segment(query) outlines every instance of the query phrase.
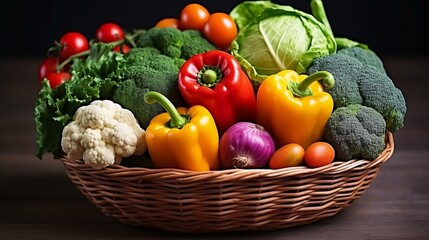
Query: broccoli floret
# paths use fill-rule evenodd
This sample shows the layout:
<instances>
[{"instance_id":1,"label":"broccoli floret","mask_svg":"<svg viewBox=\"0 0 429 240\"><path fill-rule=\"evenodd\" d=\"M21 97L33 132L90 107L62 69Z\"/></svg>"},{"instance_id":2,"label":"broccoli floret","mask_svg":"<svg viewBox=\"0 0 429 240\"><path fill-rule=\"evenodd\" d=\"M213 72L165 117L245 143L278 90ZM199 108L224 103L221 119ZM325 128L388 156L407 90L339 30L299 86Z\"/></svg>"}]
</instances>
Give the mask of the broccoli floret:
<instances>
[{"instance_id":1,"label":"broccoli floret","mask_svg":"<svg viewBox=\"0 0 429 240\"><path fill-rule=\"evenodd\" d=\"M342 54L344 54L352 57L358 60L362 63L366 65L370 65L373 66L381 72L385 74L386 74L386 70L385 69L382 61L377 55L375 52L369 49L365 49L360 47L351 47L349 48L345 48L338 51L337 53Z\"/></svg>"},{"instance_id":2,"label":"broccoli floret","mask_svg":"<svg viewBox=\"0 0 429 240\"><path fill-rule=\"evenodd\" d=\"M161 71L174 72L178 72L178 71L182 64L182 62L160 53L155 49L151 47L147 47L143 48L135 48L130 51L125 57L128 62L129 66L140 66ZM125 73L125 77L128 77L129 71Z\"/></svg>"},{"instance_id":3,"label":"broccoli floret","mask_svg":"<svg viewBox=\"0 0 429 240\"><path fill-rule=\"evenodd\" d=\"M334 98L334 109L346 106L350 104L361 104L372 108L379 112L384 118L387 124L387 129L393 133L403 127L406 113L406 104L405 99L401 91L396 87L391 79L387 75L382 73L372 66L364 64L354 58L344 54L337 53L316 58L306 73L311 74L318 71L323 70L331 72L335 79L335 84L333 88L325 90Z\"/></svg>"},{"instance_id":4,"label":"broccoli floret","mask_svg":"<svg viewBox=\"0 0 429 240\"><path fill-rule=\"evenodd\" d=\"M362 64L355 59L345 55L336 54L332 54L325 57L320 57L315 59L312 64L308 70L309 75L320 70L324 70L329 72L333 75L335 79L335 83L333 88L325 90L333 97L334 103L334 108L350 105L348 104L362 104L363 100L360 94L358 82L351 76L355 76L359 74L357 69L355 69L351 66L357 65L361 66Z\"/></svg>"},{"instance_id":5,"label":"broccoli floret","mask_svg":"<svg viewBox=\"0 0 429 240\"><path fill-rule=\"evenodd\" d=\"M181 58L186 59L188 59L193 56L197 54L203 53L208 51L216 49L217 48L213 45L203 37L200 31L196 30L184 30L182 33L184 39L184 43L182 47L182 53Z\"/></svg>"},{"instance_id":6,"label":"broccoli floret","mask_svg":"<svg viewBox=\"0 0 429 240\"><path fill-rule=\"evenodd\" d=\"M201 33L196 30L187 30L181 31L177 29L171 28L151 28L143 34L138 36L136 40L137 47L152 47L156 48L163 54L168 56L172 58L183 59L188 59L192 56L196 54L203 53L207 51L216 49L216 47L211 44L203 37Z\"/></svg>"},{"instance_id":7,"label":"broccoli floret","mask_svg":"<svg viewBox=\"0 0 429 240\"><path fill-rule=\"evenodd\" d=\"M381 74L374 67L362 69L362 73L359 77L358 82L359 82L360 92L363 99L363 105L373 108L383 115L386 121L388 130L394 132L398 130L404 126L404 122L406 111L406 102L402 93L386 75Z\"/></svg>"},{"instance_id":8,"label":"broccoli floret","mask_svg":"<svg viewBox=\"0 0 429 240\"><path fill-rule=\"evenodd\" d=\"M372 108L357 104L353 104L345 107L337 108L330 117L326 125L324 136L327 142L331 144L335 150L336 158L340 160L361 159L374 160L385 149L385 141L386 123L382 115Z\"/></svg>"},{"instance_id":9,"label":"broccoli floret","mask_svg":"<svg viewBox=\"0 0 429 240\"><path fill-rule=\"evenodd\" d=\"M115 89L112 100L119 104L133 112L133 113L138 120L142 128L146 128L153 117L165 111L159 104L146 104L144 100L144 94L149 91L157 91L163 94L172 101L173 104L178 107L184 105L184 101L180 94L177 84L177 79L180 67L176 60L161 54L156 54L156 52L147 48L134 48L126 58L131 59L124 77L125 80Z\"/></svg>"},{"instance_id":10,"label":"broccoli floret","mask_svg":"<svg viewBox=\"0 0 429 240\"><path fill-rule=\"evenodd\" d=\"M179 58L181 55L181 49L184 43L184 39L180 30L173 28L158 28L154 27L146 31L146 33L139 37L136 42L138 47L154 47L161 51L161 53L170 57L175 58Z\"/></svg>"},{"instance_id":11,"label":"broccoli floret","mask_svg":"<svg viewBox=\"0 0 429 240\"><path fill-rule=\"evenodd\" d=\"M146 92L151 91L157 91L161 93L171 100L174 105L178 107L185 105L178 88L177 79L180 68L187 59L196 54L215 49L215 47L211 44L196 30L187 30L181 31L177 29L169 28L152 28L138 35L136 39L136 43L138 47L131 49L124 57L127 62L127 70L124 74L124 80L116 90L113 95L113 100L121 105L125 108L131 110L139 122L142 128L146 128L153 117L165 111L159 104L152 105L146 104L143 97Z\"/></svg>"},{"instance_id":12,"label":"broccoli floret","mask_svg":"<svg viewBox=\"0 0 429 240\"><path fill-rule=\"evenodd\" d=\"M150 61L150 57L160 55L161 53L157 48L153 47L135 47L137 48L132 48L128 53L124 55L125 60L126 60L128 65L145 65L145 61Z\"/></svg>"}]
</instances>

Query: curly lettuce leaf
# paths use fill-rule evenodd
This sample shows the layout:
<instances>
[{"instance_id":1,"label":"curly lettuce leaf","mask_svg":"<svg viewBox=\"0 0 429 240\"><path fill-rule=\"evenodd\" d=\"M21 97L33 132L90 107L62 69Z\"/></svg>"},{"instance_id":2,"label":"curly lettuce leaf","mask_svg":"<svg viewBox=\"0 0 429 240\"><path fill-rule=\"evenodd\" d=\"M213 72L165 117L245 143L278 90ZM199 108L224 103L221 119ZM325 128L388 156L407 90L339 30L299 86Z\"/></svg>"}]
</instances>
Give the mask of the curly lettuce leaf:
<instances>
[{"instance_id":1,"label":"curly lettuce leaf","mask_svg":"<svg viewBox=\"0 0 429 240\"><path fill-rule=\"evenodd\" d=\"M72 78L56 88L52 90L47 80L43 81L42 88L39 93L34 112L36 131L36 139L37 151L36 156L41 159L45 153L52 153L55 159L64 155L61 146L62 129L71 121L76 111L79 107L87 105L91 102L98 99L111 99L115 88L123 78L123 75L126 68L126 62L121 53L112 52L110 45L99 43L91 45L90 55L84 59L75 59L72 66Z\"/></svg>"},{"instance_id":2,"label":"curly lettuce leaf","mask_svg":"<svg viewBox=\"0 0 429 240\"><path fill-rule=\"evenodd\" d=\"M36 129L36 138L37 152L36 156L41 159L45 153L50 152L57 153L62 151L61 146L58 146L58 143L61 139L61 132L63 127L61 122L55 120L55 112L56 100L53 92L47 80L42 82L42 88L39 94L34 112ZM63 88L62 85L57 87L57 93L60 88Z\"/></svg>"},{"instance_id":3,"label":"curly lettuce leaf","mask_svg":"<svg viewBox=\"0 0 429 240\"><path fill-rule=\"evenodd\" d=\"M109 79L118 80L123 78L124 72L126 68L127 62L124 58L123 54L116 52L112 51L112 47L111 45L99 42L91 44L90 53L85 59L75 58L71 67L71 71L73 76L80 77L87 75L94 77L98 77L104 79L108 78Z\"/></svg>"}]
</instances>

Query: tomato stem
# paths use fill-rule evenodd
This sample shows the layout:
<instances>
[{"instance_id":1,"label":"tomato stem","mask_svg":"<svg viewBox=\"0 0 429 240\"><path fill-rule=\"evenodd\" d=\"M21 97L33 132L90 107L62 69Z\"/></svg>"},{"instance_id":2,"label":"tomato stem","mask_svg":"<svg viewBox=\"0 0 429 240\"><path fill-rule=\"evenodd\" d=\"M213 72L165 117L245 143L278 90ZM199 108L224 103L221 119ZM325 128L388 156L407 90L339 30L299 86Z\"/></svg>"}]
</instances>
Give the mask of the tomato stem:
<instances>
[{"instance_id":1,"label":"tomato stem","mask_svg":"<svg viewBox=\"0 0 429 240\"><path fill-rule=\"evenodd\" d=\"M69 63L73 60L72 59L84 56L89 55L90 51L89 48L88 50L77 53L71 56L65 60L60 64L59 64L57 68L57 72L61 72L64 67Z\"/></svg>"},{"instance_id":2,"label":"tomato stem","mask_svg":"<svg viewBox=\"0 0 429 240\"><path fill-rule=\"evenodd\" d=\"M135 30L133 34L127 33L125 33L125 37L124 38L128 44L129 43L133 48L137 47L137 45L134 40L137 36L145 32L145 30Z\"/></svg>"},{"instance_id":3,"label":"tomato stem","mask_svg":"<svg viewBox=\"0 0 429 240\"><path fill-rule=\"evenodd\" d=\"M60 64L59 64L57 68L57 72L61 72L66 65L70 63L73 59L89 55L90 53L90 49L88 49L88 50L77 53L71 56L65 60ZM120 45L125 42L123 41L125 40L120 40L108 43L111 47L112 49L118 45Z\"/></svg>"}]
</instances>

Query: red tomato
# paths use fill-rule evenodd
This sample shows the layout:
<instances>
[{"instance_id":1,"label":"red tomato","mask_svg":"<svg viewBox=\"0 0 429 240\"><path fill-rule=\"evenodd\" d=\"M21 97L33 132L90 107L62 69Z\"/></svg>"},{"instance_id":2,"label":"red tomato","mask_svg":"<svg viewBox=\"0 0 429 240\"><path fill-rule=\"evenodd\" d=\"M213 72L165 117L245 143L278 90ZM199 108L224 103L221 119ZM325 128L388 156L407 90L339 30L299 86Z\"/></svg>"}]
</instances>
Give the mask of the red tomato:
<instances>
[{"instance_id":1,"label":"red tomato","mask_svg":"<svg viewBox=\"0 0 429 240\"><path fill-rule=\"evenodd\" d=\"M124 32L122 28L118 25L114 23L103 23L96 31L96 38L98 41L107 43L116 41L124 39Z\"/></svg>"},{"instance_id":2,"label":"red tomato","mask_svg":"<svg viewBox=\"0 0 429 240\"><path fill-rule=\"evenodd\" d=\"M63 61L67 59L71 56L78 53L85 51L89 49L89 45L87 40L85 36L80 33L76 32L68 32L61 37L59 42L62 46L62 49L60 50L59 57L60 61Z\"/></svg>"},{"instance_id":3,"label":"red tomato","mask_svg":"<svg viewBox=\"0 0 429 240\"><path fill-rule=\"evenodd\" d=\"M203 31L204 36L213 44L217 47L224 50L228 49L232 42L236 37L238 32L237 27L235 22L228 14L219 12L211 14L204 26Z\"/></svg>"},{"instance_id":4,"label":"red tomato","mask_svg":"<svg viewBox=\"0 0 429 240\"><path fill-rule=\"evenodd\" d=\"M45 59L44 59L41 64L39 68L39 71L38 76L40 81L42 81L48 73L53 73L57 72L57 68L59 60L55 57L49 57Z\"/></svg>"},{"instance_id":5,"label":"red tomato","mask_svg":"<svg viewBox=\"0 0 429 240\"><path fill-rule=\"evenodd\" d=\"M165 18L163 19L162 19L156 23L155 27L162 28L174 28L179 29L180 27L180 23L178 19L174 18Z\"/></svg>"},{"instance_id":6,"label":"red tomato","mask_svg":"<svg viewBox=\"0 0 429 240\"><path fill-rule=\"evenodd\" d=\"M71 75L69 73L65 72L56 72L54 73L48 73L46 76L46 77L48 80L52 89L56 88L56 87L64 82L64 81L69 80L71 79Z\"/></svg>"},{"instance_id":7,"label":"red tomato","mask_svg":"<svg viewBox=\"0 0 429 240\"><path fill-rule=\"evenodd\" d=\"M131 48L126 44L120 44L122 45L118 45L113 48L112 51L124 53L122 54L125 54L129 52Z\"/></svg>"},{"instance_id":8,"label":"red tomato","mask_svg":"<svg viewBox=\"0 0 429 240\"><path fill-rule=\"evenodd\" d=\"M210 14L208 10L203 6L199 4L195 3L192 3L187 5L181 10L179 23L181 27L181 29L194 29L198 30L202 32L203 29L205 24L209 18Z\"/></svg>"},{"instance_id":9,"label":"red tomato","mask_svg":"<svg viewBox=\"0 0 429 240\"><path fill-rule=\"evenodd\" d=\"M330 164L334 160L335 156L335 151L333 147L328 143L324 142L315 142L308 147L305 152L304 159L307 166L313 168L324 166Z\"/></svg>"},{"instance_id":10,"label":"red tomato","mask_svg":"<svg viewBox=\"0 0 429 240\"><path fill-rule=\"evenodd\" d=\"M303 165L304 161L304 157L305 151L301 145L295 143L292 143L285 145L274 152L269 161L269 167L272 169L276 169L295 166Z\"/></svg>"}]
</instances>

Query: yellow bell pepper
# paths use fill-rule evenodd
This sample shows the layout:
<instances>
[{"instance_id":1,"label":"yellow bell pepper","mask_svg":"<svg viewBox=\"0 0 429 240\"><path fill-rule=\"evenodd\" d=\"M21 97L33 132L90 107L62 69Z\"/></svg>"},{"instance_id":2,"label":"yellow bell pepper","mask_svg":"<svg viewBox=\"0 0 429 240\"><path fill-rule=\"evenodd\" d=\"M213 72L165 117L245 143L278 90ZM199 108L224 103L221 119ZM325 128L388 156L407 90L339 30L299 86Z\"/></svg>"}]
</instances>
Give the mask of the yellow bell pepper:
<instances>
[{"instance_id":1,"label":"yellow bell pepper","mask_svg":"<svg viewBox=\"0 0 429 240\"><path fill-rule=\"evenodd\" d=\"M257 122L269 131L275 140L279 148L289 143L295 143L299 144L305 149L312 143L321 140L323 135L325 125L333 110L333 100L330 94L324 91L323 85L317 81L323 80L326 87L332 87L334 84L334 77L329 72L323 71L317 72L309 76L299 74L292 70L285 70L273 75L269 76L260 84L257 94Z\"/></svg>"},{"instance_id":2,"label":"yellow bell pepper","mask_svg":"<svg viewBox=\"0 0 429 240\"><path fill-rule=\"evenodd\" d=\"M172 103L164 96L160 93L151 91L145 94L144 98L146 102L151 104L157 102L161 104L167 112L158 115L153 118L146 130L145 136L148 150L153 163L156 168L174 168L195 171L206 171L219 169L220 165L218 154L219 144L219 136L215 122L210 112L204 107L199 105L193 106L188 109L181 107L176 109Z\"/></svg>"}]
</instances>

